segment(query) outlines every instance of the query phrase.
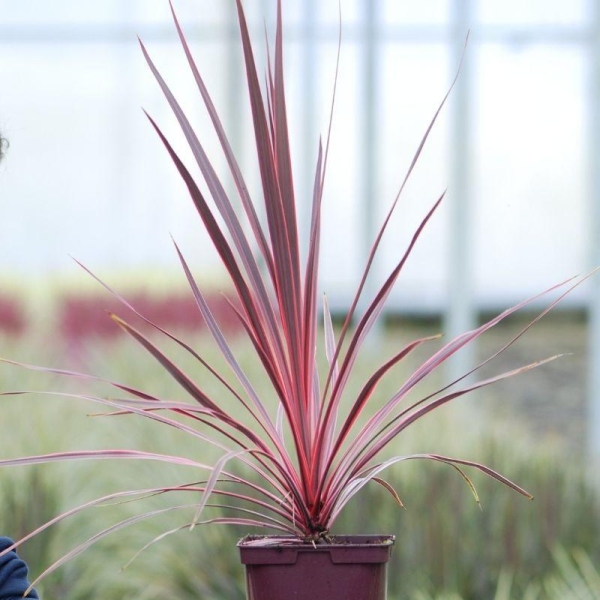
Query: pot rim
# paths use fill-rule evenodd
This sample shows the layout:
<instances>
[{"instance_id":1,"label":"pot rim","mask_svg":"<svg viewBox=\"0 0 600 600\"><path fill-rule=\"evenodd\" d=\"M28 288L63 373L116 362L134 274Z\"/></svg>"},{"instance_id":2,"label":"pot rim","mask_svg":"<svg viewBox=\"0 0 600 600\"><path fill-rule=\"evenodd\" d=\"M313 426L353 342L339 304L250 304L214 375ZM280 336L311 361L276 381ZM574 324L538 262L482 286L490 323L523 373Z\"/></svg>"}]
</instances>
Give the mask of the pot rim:
<instances>
[{"instance_id":1,"label":"pot rim","mask_svg":"<svg viewBox=\"0 0 600 600\"><path fill-rule=\"evenodd\" d=\"M313 548L316 550L325 550L333 548L360 548L393 546L395 542L395 535L367 534L353 534L349 535L339 534L329 536L330 542L321 541L316 543L312 541L306 541L300 538L290 536L272 535L254 535L250 534L239 540L237 544L238 548L263 548L267 549L280 548L287 548L304 549Z\"/></svg>"}]
</instances>

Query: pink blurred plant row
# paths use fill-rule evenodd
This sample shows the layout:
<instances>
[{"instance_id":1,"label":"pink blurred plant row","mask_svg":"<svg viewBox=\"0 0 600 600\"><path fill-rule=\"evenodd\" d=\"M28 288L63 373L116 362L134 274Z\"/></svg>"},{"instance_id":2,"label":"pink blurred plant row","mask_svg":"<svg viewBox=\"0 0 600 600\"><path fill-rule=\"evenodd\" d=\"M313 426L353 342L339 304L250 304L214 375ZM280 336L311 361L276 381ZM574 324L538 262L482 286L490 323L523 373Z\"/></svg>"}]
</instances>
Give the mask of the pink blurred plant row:
<instances>
[{"instance_id":1,"label":"pink blurred plant row","mask_svg":"<svg viewBox=\"0 0 600 600\"><path fill-rule=\"evenodd\" d=\"M91 338L110 339L122 335L122 331L109 316L112 312L125 319L141 331L149 332L152 328L116 299L102 295L84 295L72 293L61 296L56 304L55 314L51 316L56 330L68 341ZM163 328L176 330L201 331L206 327L193 296L181 294L159 295L149 292L138 292L129 296L130 303L150 320ZM22 299L8 295L0 295L0 333L12 337L23 336L35 326ZM232 305L234 301L221 293L216 292L208 296L208 303L224 334L236 334L242 330L241 322L236 317Z\"/></svg>"}]
</instances>

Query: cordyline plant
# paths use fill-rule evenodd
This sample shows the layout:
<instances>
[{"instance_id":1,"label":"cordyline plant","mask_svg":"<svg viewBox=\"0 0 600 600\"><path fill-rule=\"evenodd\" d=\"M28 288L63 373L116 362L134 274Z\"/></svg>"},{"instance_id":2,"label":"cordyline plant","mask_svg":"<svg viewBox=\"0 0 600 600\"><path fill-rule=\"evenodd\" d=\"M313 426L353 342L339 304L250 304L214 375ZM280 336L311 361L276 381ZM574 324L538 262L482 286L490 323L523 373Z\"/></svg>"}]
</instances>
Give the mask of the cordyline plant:
<instances>
[{"instance_id":1,"label":"cordyline plant","mask_svg":"<svg viewBox=\"0 0 600 600\"><path fill-rule=\"evenodd\" d=\"M269 60L265 89L261 88L241 0L236 1L262 188L262 200L266 226L253 202L221 122L174 12L173 19L192 73L215 130L235 184L243 216L235 208L237 201L229 196L190 123L142 44L142 51L180 125L210 193L212 206L153 118L148 117L186 185L204 225L228 273L237 298L231 307L246 333L278 399L278 410L267 406L253 386L220 329L179 248L177 253L199 310L225 360L240 385L238 391L189 345L144 317L120 295L102 283L131 310L190 354L222 384L223 396L209 395L142 333L115 315L111 318L150 353L191 398L191 402L170 401L118 382L107 382L124 394L120 399L81 394L75 397L107 405L114 414L138 415L176 429L203 444L215 445L224 454L213 466L177 456L130 450L112 450L67 452L0 461L1 466L88 459L128 459L162 461L209 473L201 483L123 491L99 498L60 515L24 539L87 508L118 499L140 498L157 493L190 492L195 516L185 527L201 523L236 524L282 532L288 537L317 543L326 538L343 507L369 482L379 483L401 505L397 491L379 475L397 462L420 459L440 462L455 468L478 498L464 467L473 467L529 498L528 492L495 471L475 462L433 454L423 454L378 458L407 427L436 409L461 396L555 359L551 357L471 384L463 381L500 354L582 281L568 280L513 307L482 325L447 342L400 383L391 397L377 397L378 386L395 365L432 337L417 339L399 350L371 374L346 410L341 404L365 338L369 334L422 231L443 200L443 193L422 221L397 264L358 318L357 307L383 234L447 95L428 126L403 182L376 237L351 305L336 340L327 302L319 303L318 278L322 200L331 126L331 115L325 149L319 144L312 196L312 215L306 247L301 247L290 151L284 82L281 2L277 3L277 21L274 53ZM449 385L415 401L406 399L410 392L455 354L505 318L549 292L567 289L498 352ZM44 572L42 577L108 534L167 510L191 508L189 504L145 513L120 522L76 547ZM317 362L319 313L323 312L324 350L328 363L326 375L319 376ZM240 461L257 476L242 476L226 470L227 463L233 459ZM28 368L98 381L95 376L22 364ZM230 515L201 519L206 506L221 507ZM233 411L222 407L232 396L240 405ZM246 412L252 426L238 418L239 410ZM209 505L210 496L221 499Z\"/></svg>"}]
</instances>

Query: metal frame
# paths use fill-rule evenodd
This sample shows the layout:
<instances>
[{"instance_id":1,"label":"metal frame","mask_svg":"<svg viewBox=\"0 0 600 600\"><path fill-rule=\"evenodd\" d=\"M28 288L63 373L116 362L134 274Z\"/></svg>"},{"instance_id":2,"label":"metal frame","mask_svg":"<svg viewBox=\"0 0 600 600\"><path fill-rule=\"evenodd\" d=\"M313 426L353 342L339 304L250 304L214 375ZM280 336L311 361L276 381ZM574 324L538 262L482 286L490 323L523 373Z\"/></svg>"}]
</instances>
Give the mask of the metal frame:
<instances>
[{"instance_id":1,"label":"metal frame","mask_svg":"<svg viewBox=\"0 0 600 600\"><path fill-rule=\"evenodd\" d=\"M590 256L592 267L600 266L600 166L598 162L600 155L600 3L596 1L593 5L589 51L589 82L590 88L588 113L589 125L588 155L589 183L589 205L591 240ZM591 457L600 458L600 278L597 274L591 281L588 311L588 333L589 337L587 397L588 401L588 447Z\"/></svg>"}]
</instances>

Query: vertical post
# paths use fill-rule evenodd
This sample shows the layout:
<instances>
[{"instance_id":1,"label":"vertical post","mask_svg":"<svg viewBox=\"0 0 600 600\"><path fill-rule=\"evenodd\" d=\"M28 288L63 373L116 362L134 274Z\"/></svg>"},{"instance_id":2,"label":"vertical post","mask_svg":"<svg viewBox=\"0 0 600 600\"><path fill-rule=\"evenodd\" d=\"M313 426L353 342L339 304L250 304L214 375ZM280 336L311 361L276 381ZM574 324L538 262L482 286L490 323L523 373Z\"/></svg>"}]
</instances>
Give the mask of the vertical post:
<instances>
[{"instance_id":1,"label":"vertical post","mask_svg":"<svg viewBox=\"0 0 600 600\"><path fill-rule=\"evenodd\" d=\"M243 134L246 128L242 122L242 108L243 104L240 100L240 88L243 87L244 73L241 45L239 41L237 13L236 4L232 1L226 9L226 16L225 25L227 45L226 67L227 71L227 111L225 125L231 145L239 162L243 146ZM234 199L234 206L239 207L237 191L232 178L227 178L227 191L230 198Z\"/></svg>"},{"instance_id":2,"label":"vertical post","mask_svg":"<svg viewBox=\"0 0 600 600\"><path fill-rule=\"evenodd\" d=\"M467 51L458 80L451 99L452 115L451 128L450 175L449 197L450 219L450 239L448 271L449 275L449 303L447 308L445 328L449 339L454 337L472 328L476 322L473 304L473 274L471 257L472 227L472 207L469 176L470 156L470 127L469 110L472 97L472 86L471 59L475 49L472 41ZM466 36L471 24L471 0L453 0L451 70L456 69L462 55ZM449 375L453 380L465 374L473 364L474 353L472 348L466 346L449 364Z\"/></svg>"},{"instance_id":3,"label":"vertical post","mask_svg":"<svg viewBox=\"0 0 600 600\"><path fill-rule=\"evenodd\" d=\"M298 196L300 239L304 241L309 239L309 234L313 187L318 138L316 134L317 129L316 84L319 75L315 33L318 6L314 0L304 0L303 4L302 25L302 68L303 106L302 149L303 159L301 184L297 186L296 192ZM301 248L305 251L306 247Z\"/></svg>"},{"instance_id":4,"label":"vertical post","mask_svg":"<svg viewBox=\"0 0 600 600\"><path fill-rule=\"evenodd\" d=\"M363 119L362 144L360 162L363 175L361 224L363 236L363 265L367 258L375 237L377 209L376 197L377 191L377 140L376 97L377 33L378 13L380 0L364 0L365 11L364 15L363 70L362 86L363 90ZM366 283L358 310L364 309L366 304L373 297L374 283L371 275ZM372 265L372 275L376 275L377 267L377 260ZM381 334L381 328L374 328L374 335Z\"/></svg>"},{"instance_id":5,"label":"vertical post","mask_svg":"<svg viewBox=\"0 0 600 600\"><path fill-rule=\"evenodd\" d=\"M359 158L360 170L363 178L360 218L359 226L362 230L361 256L359 258L361 271L366 262L375 237L377 210L377 151L378 143L376 111L377 92L377 41L380 0L363 0L364 10L363 16L364 22L362 45L362 89L363 93L362 122L362 146ZM377 276L377 258L372 264L372 272L367 280L357 307L357 317L364 312L376 293L376 282L373 276ZM369 349L375 349L382 337L383 328L380 321L373 328L365 342ZM366 495L362 494L356 498L358 514L367 514L369 508L366 504Z\"/></svg>"},{"instance_id":6,"label":"vertical post","mask_svg":"<svg viewBox=\"0 0 600 600\"><path fill-rule=\"evenodd\" d=\"M591 230L591 262L593 266L600 265L600 162L600 91L600 4L594 1L591 23L591 37L588 50L589 69L589 98L588 102L589 134L588 144L589 194L589 203ZM589 348L588 357L588 447L590 455L594 458L600 458L600 276L594 276L590 283L588 313Z\"/></svg>"},{"instance_id":7,"label":"vertical post","mask_svg":"<svg viewBox=\"0 0 600 600\"><path fill-rule=\"evenodd\" d=\"M122 243L126 238L127 233L140 218L138 214L131 183L134 169L133 162L132 140L134 136L132 125L139 116L138 109L132 105L131 98L136 97L136 64L131 45L127 40L120 38L110 44L114 62L114 77L116 81L117 99L115 106L114 122L121 139L130 143L119 143L115 141L113 145L113 173L112 180L113 192L106 218L111 220L112 239L107 246L112 250L107 258L115 264L120 264L124 261L136 264L142 259L147 261L148 247L140 248L133 244ZM133 3L122 3L119 7L119 22L128 24L135 22L136 8ZM142 220L143 225L152 236L157 234L151 229L160 221L157 214L145 214Z\"/></svg>"}]
</instances>

